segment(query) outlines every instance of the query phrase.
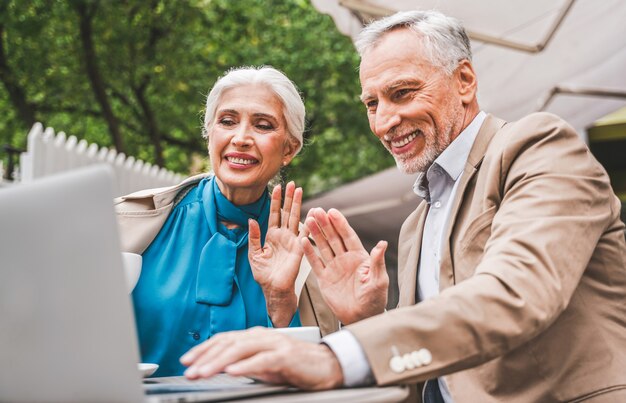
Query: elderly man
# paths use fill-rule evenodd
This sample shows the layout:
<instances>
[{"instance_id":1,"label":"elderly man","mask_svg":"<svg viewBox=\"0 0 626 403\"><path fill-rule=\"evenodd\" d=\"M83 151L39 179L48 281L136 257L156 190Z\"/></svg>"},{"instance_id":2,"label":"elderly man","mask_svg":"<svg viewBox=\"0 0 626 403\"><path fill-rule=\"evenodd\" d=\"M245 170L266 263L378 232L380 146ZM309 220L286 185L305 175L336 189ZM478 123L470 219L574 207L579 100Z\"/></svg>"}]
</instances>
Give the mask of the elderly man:
<instances>
[{"instance_id":1,"label":"elderly man","mask_svg":"<svg viewBox=\"0 0 626 403\"><path fill-rule=\"evenodd\" d=\"M318 346L306 346L260 329L216 337L182 357L189 377L209 376L221 370L314 389L359 385L427 382L422 390L424 401L477 402L626 401L626 251L623 223L619 220L620 204L610 186L608 175L569 125L551 114L533 114L515 122L506 122L480 110L477 99L477 80L472 65L469 41L460 23L437 12L402 12L369 25L356 42L361 57L360 81L371 129L396 160L401 171L419 174L413 190L425 199L403 225L400 236L399 265L400 303L396 310L383 313L388 282L384 262L384 241L368 253L339 211L312 210L305 221L318 248L317 254L307 239L303 241L304 250L317 275L327 303L346 326Z\"/></svg>"}]
</instances>

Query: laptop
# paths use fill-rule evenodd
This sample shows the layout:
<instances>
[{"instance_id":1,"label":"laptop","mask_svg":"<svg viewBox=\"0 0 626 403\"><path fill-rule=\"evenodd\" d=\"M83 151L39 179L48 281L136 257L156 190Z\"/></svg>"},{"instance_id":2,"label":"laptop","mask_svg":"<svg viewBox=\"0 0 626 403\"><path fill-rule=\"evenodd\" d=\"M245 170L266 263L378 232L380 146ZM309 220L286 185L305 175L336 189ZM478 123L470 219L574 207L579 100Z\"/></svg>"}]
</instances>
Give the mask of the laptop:
<instances>
[{"instance_id":1,"label":"laptop","mask_svg":"<svg viewBox=\"0 0 626 403\"><path fill-rule=\"evenodd\" d=\"M284 386L267 385L248 378L236 378L221 374L215 378L197 382L187 381L181 377L147 379L145 384L138 369L139 355L131 299L127 293L112 200L113 170L100 164L0 190L0 401L25 402L85 402L96 401L117 402L218 401L292 390Z\"/></svg>"}]
</instances>

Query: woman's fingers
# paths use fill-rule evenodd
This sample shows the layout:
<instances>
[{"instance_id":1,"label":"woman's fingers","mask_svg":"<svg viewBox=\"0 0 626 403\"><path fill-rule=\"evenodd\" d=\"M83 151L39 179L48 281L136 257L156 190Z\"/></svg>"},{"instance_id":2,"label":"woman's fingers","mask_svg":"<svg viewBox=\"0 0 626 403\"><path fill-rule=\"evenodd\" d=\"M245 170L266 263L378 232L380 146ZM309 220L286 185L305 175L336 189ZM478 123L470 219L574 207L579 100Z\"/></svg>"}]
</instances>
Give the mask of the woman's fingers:
<instances>
[{"instance_id":1,"label":"woman's fingers","mask_svg":"<svg viewBox=\"0 0 626 403\"><path fill-rule=\"evenodd\" d=\"M262 251L261 239L261 233L260 228L258 222L250 218L248 221L249 232L248 239L248 246L249 254L252 255L256 254Z\"/></svg>"},{"instance_id":2,"label":"woman's fingers","mask_svg":"<svg viewBox=\"0 0 626 403\"><path fill-rule=\"evenodd\" d=\"M299 231L299 227L302 201L302 197L303 193L302 188L297 187L294 192L292 205L289 211L288 227L293 233L297 235Z\"/></svg>"},{"instance_id":3,"label":"woman's fingers","mask_svg":"<svg viewBox=\"0 0 626 403\"><path fill-rule=\"evenodd\" d=\"M275 186L272 192L271 199L270 209L270 213L268 221L268 228L279 227L281 222L281 184Z\"/></svg>"},{"instance_id":4,"label":"woman's fingers","mask_svg":"<svg viewBox=\"0 0 626 403\"><path fill-rule=\"evenodd\" d=\"M285 190L285 193L281 217L281 227L285 227L288 226L288 223L293 201L295 189L295 185L293 181L287 183Z\"/></svg>"},{"instance_id":5,"label":"woman's fingers","mask_svg":"<svg viewBox=\"0 0 626 403\"><path fill-rule=\"evenodd\" d=\"M275 186L272 193L270 211L270 215L268 225L270 227L276 227L287 228L297 235L302 201L302 188L296 188L294 182L290 181L285 188L284 200L281 207L281 189L280 185Z\"/></svg>"}]
</instances>

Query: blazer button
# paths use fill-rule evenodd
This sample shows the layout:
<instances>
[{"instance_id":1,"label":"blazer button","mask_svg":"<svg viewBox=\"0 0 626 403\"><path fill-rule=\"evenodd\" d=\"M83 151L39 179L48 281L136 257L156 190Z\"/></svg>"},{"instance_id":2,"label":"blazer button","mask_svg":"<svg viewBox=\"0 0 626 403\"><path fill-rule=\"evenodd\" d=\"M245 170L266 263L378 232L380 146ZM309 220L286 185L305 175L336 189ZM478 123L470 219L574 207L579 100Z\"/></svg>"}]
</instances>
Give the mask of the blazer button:
<instances>
[{"instance_id":1,"label":"blazer button","mask_svg":"<svg viewBox=\"0 0 626 403\"><path fill-rule=\"evenodd\" d=\"M389 363L390 368L393 372L397 373L401 373L404 372L405 368L405 363L402 357L400 356L396 356L392 357Z\"/></svg>"},{"instance_id":2,"label":"blazer button","mask_svg":"<svg viewBox=\"0 0 626 403\"><path fill-rule=\"evenodd\" d=\"M410 370L417 368L413 361L410 354L406 353L408 354L404 354L402 358L403 358L405 369Z\"/></svg>"},{"instance_id":3,"label":"blazer button","mask_svg":"<svg viewBox=\"0 0 626 403\"><path fill-rule=\"evenodd\" d=\"M418 349L417 353L422 364L423 365L429 365L432 361L432 356L431 352L427 349L423 348L419 350Z\"/></svg>"},{"instance_id":4,"label":"blazer button","mask_svg":"<svg viewBox=\"0 0 626 403\"><path fill-rule=\"evenodd\" d=\"M410 357L415 367L419 367L423 365L420 355L418 352L419 351L414 351L410 353Z\"/></svg>"}]
</instances>

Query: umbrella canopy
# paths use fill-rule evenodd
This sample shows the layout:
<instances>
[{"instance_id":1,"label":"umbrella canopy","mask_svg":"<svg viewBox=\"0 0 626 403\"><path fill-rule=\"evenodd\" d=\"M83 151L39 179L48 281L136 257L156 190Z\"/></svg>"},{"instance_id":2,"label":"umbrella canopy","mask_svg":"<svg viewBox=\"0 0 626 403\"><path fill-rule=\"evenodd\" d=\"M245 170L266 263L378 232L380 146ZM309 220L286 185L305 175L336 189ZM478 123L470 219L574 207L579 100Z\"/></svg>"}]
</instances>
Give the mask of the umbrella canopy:
<instances>
[{"instance_id":1,"label":"umbrella canopy","mask_svg":"<svg viewBox=\"0 0 626 403\"><path fill-rule=\"evenodd\" d=\"M596 1L592 0L400 0L392 2L381 0L313 0L313 4L320 11L331 15L340 31L354 38L366 22L397 11L434 8L463 22L472 41L473 62L479 81L479 102L483 109L507 120L514 120L534 111L543 110L557 114L569 122L583 135L586 128L599 118L626 105L626 2L619 0Z\"/></svg>"},{"instance_id":2,"label":"umbrella canopy","mask_svg":"<svg viewBox=\"0 0 626 403\"><path fill-rule=\"evenodd\" d=\"M478 77L479 87L478 98L482 109L506 120L514 120L536 111L547 111L563 117L586 139L586 129L601 117L626 105L626 0L523 0L399 0L392 2L380 0L312 0L313 5L321 12L329 14L341 32L354 38L366 22L401 10L434 9L462 20L472 42L473 64ZM410 192L414 178L401 174L395 167L345 186L305 202L305 209L316 206L335 207L344 212L369 249L380 239L388 240L391 246L387 256L391 273L395 270L398 233L403 220L416 206L419 200Z\"/></svg>"}]
</instances>

